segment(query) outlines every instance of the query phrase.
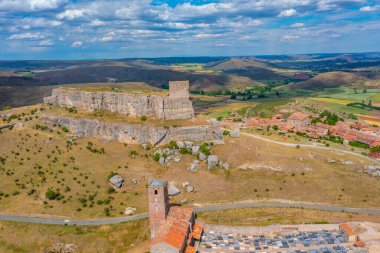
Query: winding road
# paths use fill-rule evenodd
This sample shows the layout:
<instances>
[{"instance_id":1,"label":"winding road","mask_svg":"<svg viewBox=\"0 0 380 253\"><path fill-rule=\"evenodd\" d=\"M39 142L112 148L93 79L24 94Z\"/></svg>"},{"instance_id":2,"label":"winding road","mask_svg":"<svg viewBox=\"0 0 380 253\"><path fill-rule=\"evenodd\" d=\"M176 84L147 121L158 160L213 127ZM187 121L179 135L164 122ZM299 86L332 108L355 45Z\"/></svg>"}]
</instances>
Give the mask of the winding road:
<instances>
[{"instance_id":1,"label":"winding road","mask_svg":"<svg viewBox=\"0 0 380 253\"><path fill-rule=\"evenodd\" d=\"M294 148L298 146L301 148L307 148L320 149L332 151L335 151L348 154L362 158L372 162L378 165L380 165L380 161L376 160L364 155L348 150L339 148L322 146L322 144L315 143L311 144L305 144L293 143L277 141L273 140L253 134L242 132L241 131L241 135L243 135L255 138L264 141L269 142L288 147L292 147Z\"/></svg>"},{"instance_id":2,"label":"winding road","mask_svg":"<svg viewBox=\"0 0 380 253\"><path fill-rule=\"evenodd\" d=\"M292 203L270 202L239 202L235 203L231 203L207 205L194 208L195 212L216 211L240 208L259 207L278 207L299 208L328 211L355 213L380 214L380 209L366 209L358 208L342 207L325 204L316 204L297 202ZM0 215L0 220L43 224L60 225L70 225L89 226L113 224L144 219L149 217L147 213L140 214L131 216L123 217L100 219L85 219L81 220L77 219L62 219L44 218L25 216L20 216Z\"/></svg>"}]
</instances>

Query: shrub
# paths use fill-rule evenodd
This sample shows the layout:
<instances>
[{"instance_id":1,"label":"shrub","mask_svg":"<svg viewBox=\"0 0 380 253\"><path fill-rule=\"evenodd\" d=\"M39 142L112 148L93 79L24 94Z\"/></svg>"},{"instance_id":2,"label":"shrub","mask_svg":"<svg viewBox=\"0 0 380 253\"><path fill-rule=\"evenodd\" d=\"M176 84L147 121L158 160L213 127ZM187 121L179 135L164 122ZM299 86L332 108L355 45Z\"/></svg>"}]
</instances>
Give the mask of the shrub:
<instances>
[{"instance_id":1,"label":"shrub","mask_svg":"<svg viewBox=\"0 0 380 253\"><path fill-rule=\"evenodd\" d=\"M153 157L153 158L155 161L159 161L161 157L162 156L158 153L155 153Z\"/></svg>"},{"instance_id":2,"label":"shrub","mask_svg":"<svg viewBox=\"0 0 380 253\"><path fill-rule=\"evenodd\" d=\"M228 136L230 133L230 131L226 130L224 130L223 133L224 136Z\"/></svg>"},{"instance_id":3,"label":"shrub","mask_svg":"<svg viewBox=\"0 0 380 253\"><path fill-rule=\"evenodd\" d=\"M56 192L49 188L45 195L46 198L50 200L54 200L58 198L60 196L59 192Z\"/></svg>"},{"instance_id":4,"label":"shrub","mask_svg":"<svg viewBox=\"0 0 380 253\"><path fill-rule=\"evenodd\" d=\"M62 131L66 133L70 131L65 127L64 128L63 126Z\"/></svg>"},{"instance_id":5,"label":"shrub","mask_svg":"<svg viewBox=\"0 0 380 253\"><path fill-rule=\"evenodd\" d=\"M168 145L169 148L174 149L174 148L178 149L178 145L177 145L176 141L170 141L170 143Z\"/></svg>"},{"instance_id":6,"label":"shrub","mask_svg":"<svg viewBox=\"0 0 380 253\"><path fill-rule=\"evenodd\" d=\"M211 155L211 152L209 146L205 143L203 143L200 147L199 151L205 154L206 155Z\"/></svg>"},{"instance_id":7,"label":"shrub","mask_svg":"<svg viewBox=\"0 0 380 253\"><path fill-rule=\"evenodd\" d=\"M147 117L145 116L141 116L140 120L141 118L141 121L146 121L147 119Z\"/></svg>"},{"instance_id":8,"label":"shrub","mask_svg":"<svg viewBox=\"0 0 380 253\"><path fill-rule=\"evenodd\" d=\"M1 109L3 109L3 111L9 110L13 108L10 106L5 106Z\"/></svg>"},{"instance_id":9,"label":"shrub","mask_svg":"<svg viewBox=\"0 0 380 253\"><path fill-rule=\"evenodd\" d=\"M190 149L186 148L182 148L178 151L182 154L191 154L192 152Z\"/></svg>"},{"instance_id":10,"label":"shrub","mask_svg":"<svg viewBox=\"0 0 380 253\"><path fill-rule=\"evenodd\" d=\"M113 187L109 187L107 191L109 195L110 194L117 192L116 191Z\"/></svg>"},{"instance_id":11,"label":"shrub","mask_svg":"<svg viewBox=\"0 0 380 253\"><path fill-rule=\"evenodd\" d=\"M110 216L110 209L108 208L104 208L104 212L106 216Z\"/></svg>"}]
</instances>

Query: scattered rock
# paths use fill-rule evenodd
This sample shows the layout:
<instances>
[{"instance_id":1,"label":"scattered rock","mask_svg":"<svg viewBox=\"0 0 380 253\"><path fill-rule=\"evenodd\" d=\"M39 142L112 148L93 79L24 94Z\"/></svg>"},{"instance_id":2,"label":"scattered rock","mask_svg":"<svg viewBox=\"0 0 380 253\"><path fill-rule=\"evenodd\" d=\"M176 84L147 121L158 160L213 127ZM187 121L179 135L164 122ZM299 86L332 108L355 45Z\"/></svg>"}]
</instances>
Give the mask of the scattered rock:
<instances>
[{"instance_id":1,"label":"scattered rock","mask_svg":"<svg viewBox=\"0 0 380 253\"><path fill-rule=\"evenodd\" d=\"M221 145L225 144L223 140L217 139L215 140L210 141L210 144L217 145Z\"/></svg>"},{"instance_id":2,"label":"scattered rock","mask_svg":"<svg viewBox=\"0 0 380 253\"><path fill-rule=\"evenodd\" d=\"M303 157L299 157L299 161L302 162L304 161L304 158Z\"/></svg>"},{"instance_id":3,"label":"scattered rock","mask_svg":"<svg viewBox=\"0 0 380 253\"><path fill-rule=\"evenodd\" d=\"M229 163L225 163L227 162L223 163L222 167L226 170L229 170L230 168L230 167Z\"/></svg>"},{"instance_id":4,"label":"scattered rock","mask_svg":"<svg viewBox=\"0 0 380 253\"><path fill-rule=\"evenodd\" d=\"M179 156L175 156L174 158L174 162L178 163L181 162L181 157Z\"/></svg>"},{"instance_id":5,"label":"scattered rock","mask_svg":"<svg viewBox=\"0 0 380 253\"><path fill-rule=\"evenodd\" d=\"M160 157L159 162L160 164L164 165L165 163L165 158L164 157Z\"/></svg>"},{"instance_id":6,"label":"scattered rock","mask_svg":"<svg viewBox=\"0 0 380 253\"><path fill-rule=\"evenodd\" d=\"M172 161L172 156L167 156L165 159L165 163L168 163Z\"/></svg>"},{"instance_id":7,"label":"scattered rock","mask_svg":"<svg viewBox=\"0 0 380 253\"><path fill-rule=\"evenodd\" d=\"M68 253L74 253L77 249L78 248L75 244L71 244L55 243L47 250L47 252L52 253L63 253L61 252Z\"/></svg>"},{"instance_id":8,"label":"scattered rock","mask_svg":"<svg viewBox=\"0 0 380 253\"><path fill-rule=\"evenodd\" d=\"M194 190L194 188L190 185L186 187L186 191L189 192L193 192Z\"/></svg>"},{"instance_id":9,"label":"scattered rock","mask_svg":"<svg viewBox=\"0 0 380 253\"><path fill-rule=\"evenodd\" d=\"M124 214L127 215L131 215L135 213L137 209L132 207L129 207L125 208Z\"/></svg>"},{"instance_id":10,"label":"scattered rock","mask_svg":"<svg viewBox=\"0 0 380 253\"><path fill-rule=\"evenodd\" d=\"M184 148L185 148L185 145L183 141L177 141L177 145L179 149Z\"/></svg>"},{"instance_id":11,"label":"scattered rock","mask_svg":"<svg viewBox=\"0 0 380 253\"><path fill-rule=\"evenodd\" d=\"M198 164L191 164L189 169L191 172L195 172L198 171Z\"/></svg>"},{"instance_id":12,"label":"scattered rock","mask_svg":"<svg viewBox=\"0 0 380 253\"><path fill-rule=\"evenodd\" d=\"M239 129L235 129L237 130L230 131L229 136L233 138L239 138L240 136L240 130Z\"/></svg>"},{"instance_id":13,"label":"scattered rock","mask_svg":"<svg viewBox=\"0 0 380 253\"><path fill-rule=\"evenodd\" d=\"M177 187L172 184L169 184L168 188L168 192L169 196L176 196L180 194L181 192Z\"/></svg>"},{"instance_id":14,"label":"scattered rock","mask_svg":"<svg viewBox=\"0 0 380 253\"><path fill-rule=\"evenodd\" d=\"M332 164L330 163L336 163L336 160L332 159L328 159L327 162L328 163Z\"/></svg>"},{"instance_id":15,"label":"scattered rock","mask_svg":"<svg viewBox=\"0 0 380 253\"><path fill-rule=\"evenodd\" d=\"M158 154L162 155L162 149L159 149L155 151L154 154Z\"/></svg>"},{"instance_id":16,"label":"scattered rock","mask_svg":"<svg viewBox=\"0 0 380 253\"><path fill-rule=\"evenodd\" d=\"M195 164L199 164L200 161L198 160L194 160L193 163Z\"/></svg>"},{"instance_id":17,"label":"scattered rock","mask_svg":"<svg viewBox=\"0 0 380 253\"><path fill-rule=\"evenodd\" d=\"M192 146L192 155L197 155L199 151L200 147L201 146L194 146L196 145Z\"/></svg>"},{"instance_id":18,"label":"scattered rock","mask_svg":"<svg viewBox=\"0 0 380 253\"><path fill-rule=\"evenodd\" d=\"M348 160L346 161L342 161L342 164L347 165L351 165L355 163L353 162Z\"/></svg>"},{"instance_id":19,"label":"scattered rock","mask_svg":"<svg viewBox=\"0 0 380 253\"><path fill-rule=\"evenodd\" d=\"M132 179L132 181L131 181L133 185L137 185L138 182L137 179Z\"/></svg>"},{"instance_id":20,"label":"scattered rock","mask_svg":"<svg viewBox=\"0 0 380 253\"><path fill-rule=\"evenodd\" d=\"M185 198L186 199L181 199L180 202L182 204L184 204L188 202L189 201Z\"/></svg>"},{"instance_id":21,"label":"scattered rock","mask_svg":"<svg viewBox=\"0 0 380 253\"><path fill-rule=\"evenodd\" d=\"M218 157L215 155L210 155L208 158L208 169L210 169L214 167L218 164Z\"/></svg>"},{"instance_id":22,"label":"scattered rock","mask_svg":"<svg viewBox=\"0 0 380 253\"><path fill-rule=\"evenodd\" d=\"M200 152L199 155L199 159L203 161L207 159L207 157L204 153Z\"/></svg>"},{"instance_id":23,"label":"scattered rock","mask_svg":"<svg viewBox=\"0 0 380 253\"><path fill-rule=\"evenodd\" d=\"M124 184L124 180L121 176L117 175L115 175L109 179L109 182L113 185L118 188L121 188Z\"/></svg>"},{"instance_id":24,"label":"scattered rock","mask_svg":"<svg viewBox=\"0 0 380 253\"><path fill-rule=\"evenodd\" d=\"M149 148L150 147L146 144L142 144L142 148L145 150L148 150Z\"/></svg>"},{"instance_id":25,"label":"scattered rock","mask_svg":"<svg viewBox=\"0 0 380 253\"><path fill-rule=\"evenodd\" d=\"M182 187L185 188L191 184L187 181L186 181L182 183Z\"/></svg>"},{"instance_id":26,"label":"scattered rock","mask_svg":"<svg viewBox=\"0 0 380 253\"><path fill-rule=\"evenodd\" d=\"M186 148L187 148L191 149L193 145L193 142L187 141L184 142Z\"/></svg>"}]
</instances>

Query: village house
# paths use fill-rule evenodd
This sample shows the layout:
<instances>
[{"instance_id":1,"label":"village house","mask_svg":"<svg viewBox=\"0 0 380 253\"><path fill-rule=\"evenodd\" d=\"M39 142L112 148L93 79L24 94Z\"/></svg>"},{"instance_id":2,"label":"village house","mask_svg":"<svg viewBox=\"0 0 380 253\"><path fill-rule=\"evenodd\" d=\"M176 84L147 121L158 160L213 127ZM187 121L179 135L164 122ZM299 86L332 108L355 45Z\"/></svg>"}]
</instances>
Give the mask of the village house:
<instances>
[{"instance_id":1,"label":"village house","mask_svg":"<svg viewBox=\"0 0 380 253\"><path fill-rule=\"evenodd\" d=\"M289 116L289 117L287 120L287 124L296 128L301 128L307 126L310 122L310 115L299 112L296 112Z\"/></svg>"},{"instance_id":2,"label":"village house","mask_svg":"<svg viewBox=\"0 0 380 253\"><path fill-rule=\"evenodd\" d=\"M168 184L167 180L155 179L150 181L148 185L149 205L149 209L151 233L151 253L195 253L196 251L195 245L201 238L203 231L203 226L199 224L195 223L195 216L192 208L177 206L170 206L169 201L168 188Z\"/></svg>"}]
</instances>

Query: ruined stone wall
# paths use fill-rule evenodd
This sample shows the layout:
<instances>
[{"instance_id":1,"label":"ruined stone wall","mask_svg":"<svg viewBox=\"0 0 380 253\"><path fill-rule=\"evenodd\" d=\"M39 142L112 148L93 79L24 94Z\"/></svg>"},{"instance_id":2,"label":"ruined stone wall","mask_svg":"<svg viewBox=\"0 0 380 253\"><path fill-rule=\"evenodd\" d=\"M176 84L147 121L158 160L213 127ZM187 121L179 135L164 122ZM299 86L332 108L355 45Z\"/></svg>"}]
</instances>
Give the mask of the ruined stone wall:
<instances>
[{"instance_id":1,"label":"ruined stone wall","mask_svg":"<svg viewBox=\"0 0 380 253\"><path fill-rule=\"evenodd\" d=\"M189 99L189 81L170 81L169 84L169 98L172 99Z\"/></svg>"},{"instance_id":2,"label":"ruined stone wall","mask_svg":"<svg viewBox=\"0 0 380 253\"><path fill-rule=\"evenodd\" d=\"M148 143L155 146L166 144L173 140L178 141L202 141L218 139L222 139L223 137L221 130L218 126L214 125L191 126L185 127L171 127L167 128L163 127L158 127L142 124L114 123L105 122L94 119L88 119L84 118L78 119L69 117L57 116L43 115L44 123L50 126L58 125L65 127L72 133L76 134L79 136L86 136L98 138L104 140L116 140L123 143L139 144Z\"/></svg>"},{"instance_id":3,"label":"ruined stone wall","mask_svg":"<svg viewBox=\"0 0 380 253\"><path fill-rule=\"evenodd\" d=\"M44 98L44 103L54 104L63 107L73 107L87 111L103 110L107 111L116 112L121 114L139 117L144 116L155 116L161 119L189 119L194 117L194 110L188 94L188 81L183 89L180 88L180 84L172 84L174 90L170 90L170 96L138 94L132 94L121 92L91 92L72 89L68 89L58 88L53 90L52 96ZM185 94L187 88L187 98Z\"/></svg>"}]
</instances>

